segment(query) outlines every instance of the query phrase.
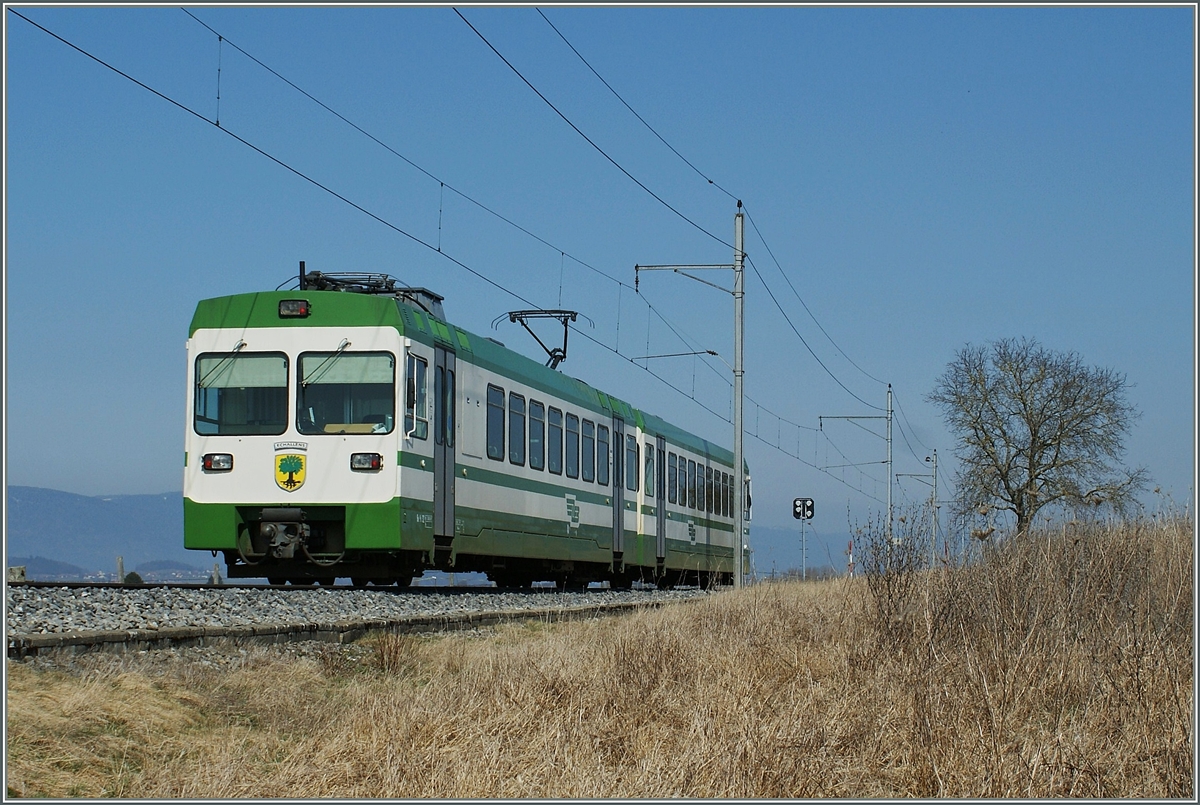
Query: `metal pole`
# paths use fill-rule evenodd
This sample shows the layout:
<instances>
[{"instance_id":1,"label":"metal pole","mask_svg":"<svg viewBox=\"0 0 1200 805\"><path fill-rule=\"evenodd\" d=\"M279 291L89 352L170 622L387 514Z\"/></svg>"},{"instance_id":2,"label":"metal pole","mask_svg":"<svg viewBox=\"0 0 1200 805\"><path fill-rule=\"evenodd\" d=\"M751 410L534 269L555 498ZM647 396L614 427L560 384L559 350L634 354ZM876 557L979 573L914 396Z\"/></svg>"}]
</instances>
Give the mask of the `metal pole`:
<instances>
[{"instance_id":1,"label":"metal pole","mask_svg":"<svg viewBox=\"0 0 1200 805\"><path fill-rule=\"evenodd\" d=\"M887 410L886 414L887 424L887 474L888 478L887 491L887 536L891 541L893 530L893 515L892 492L893 481L892 470L892 388L889 382L887 392Z\"/></svg>"},{"instance_id":2,"label":"metal pole","mask_svg":"<svg viewBox=\"0 0 1200 805\"><path fill-rule=\"evenodd\" d=\"M938 519L937 488L937 454L935 449L932 453L932 470L933 476L931 506L932 504L932 510L931 564L930 565L931 569L934 567L935 561Z\"/></svg>"},{"instance_id":3,"label":"metal pole","mask_svg":"<svg viewBox=\"0 0 1200 805\"><path fill-rule=\"evenodd\" d=\"M805 524L805 520L802 518L800 522L801 524L802 565L802 581L806 581L807 559Z\"/></svg>"},{"instance_id":4,"label":"metal pole","mask_svg":"<svg viewBox=\"0 0 1200 805\"><path fill-rule=\"evenodd\" d=\"M744 327L743 220L742 205L740 199L737 203L738 210L735 217L734 265L734 381L733 400L734 414L735 514L735 550L736 554L734 583L735 589L743 587L744 570L743 563L745 525L744 520L745 488L743 429L743 331Z\"/></svg>"}]
</instances>

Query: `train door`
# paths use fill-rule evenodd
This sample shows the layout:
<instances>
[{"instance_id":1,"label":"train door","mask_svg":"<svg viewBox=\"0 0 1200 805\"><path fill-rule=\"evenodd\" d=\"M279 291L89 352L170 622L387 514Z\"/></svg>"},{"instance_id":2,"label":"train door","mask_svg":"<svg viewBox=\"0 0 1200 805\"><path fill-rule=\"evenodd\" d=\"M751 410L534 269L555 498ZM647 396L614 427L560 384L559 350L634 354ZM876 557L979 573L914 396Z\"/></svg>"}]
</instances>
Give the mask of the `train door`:
<instances>
[{"instance_id":1,"label":"train door","mask_svg":"<svg viewBox=\"0 0 1200 805\"><path fill-rule=\"evenodd\" d=\"M456 413L456 357L454 352L441 346L435 346L434 459L434 520L435 556L436 563L440 566L449 564L451 545L455 532L455 468L456 456L455 435Z\"/></svg>"},{"instance_id":2,"label":"train door","mask_svg":"<svg viewBox=\"0 0 1200 805\"><path fill-rule=\"evenodd\" d=\"M657 520L656 527L656 551L657 565L661 568L665 560L666 510L667 499L666 494L666 482L668 475L666 463L665 437L658 436L656 442L657 452L656 503Z\"/></svg>"},{"instance_id":3,"label":"train door","mask_svg":"<svg viewBox=\"0 0 1200 805\"><path fill-rule=\"evenodd\" d=\"M613 436L612 441L613 455L612 472L613 494L612 502L613 508L613 540L612 545L614 565L614 571L619 570L622 563L624 550L624 449L624 421L619 417L614 415L612 423Z\"/></svg>"},{"instance_id":4,"label":"train door","mask_svg":"<svg viewBox=\"0 0 1200 805\"><path fill-rule=\"evenodd\" d=\"M705 466L703 470L698 466L698 476L703 475L698 480L703 490L701 494L701 506L704 512L705 556L704 563L705 570L713 570L713 512L714 494L713 471L710 456L705 456Z\"/></svg>"}]
</instances>

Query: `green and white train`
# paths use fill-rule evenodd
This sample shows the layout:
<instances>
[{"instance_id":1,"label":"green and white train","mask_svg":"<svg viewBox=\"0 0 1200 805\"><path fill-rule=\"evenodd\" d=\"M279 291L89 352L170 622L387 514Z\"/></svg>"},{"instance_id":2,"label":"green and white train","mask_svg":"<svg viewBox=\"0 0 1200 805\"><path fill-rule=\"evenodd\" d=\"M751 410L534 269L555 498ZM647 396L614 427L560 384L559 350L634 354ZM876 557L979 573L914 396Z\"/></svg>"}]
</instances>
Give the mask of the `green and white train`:
<instances>
[{"instance_id":1,"label":"green and white train","mask_svg":"<svg viewBox=\"0 0 1200 805\"><path fill-rule=\"evenodd\" d=\"M185 547L223 553L229 578L264 577L273 583L331 583L339 576L358 584L407 584L427 569L485 573L501 587L552 581L564 589L604 580L621 589L638 580L662 585L727 583L733 578L735 550L733 453L572 378L445 321L439 296L423 289L402 288L385 275L325 275L301 270L300 289L224 296L200 301L189 328L184 488Z\"/></svg>"}]
</instances>

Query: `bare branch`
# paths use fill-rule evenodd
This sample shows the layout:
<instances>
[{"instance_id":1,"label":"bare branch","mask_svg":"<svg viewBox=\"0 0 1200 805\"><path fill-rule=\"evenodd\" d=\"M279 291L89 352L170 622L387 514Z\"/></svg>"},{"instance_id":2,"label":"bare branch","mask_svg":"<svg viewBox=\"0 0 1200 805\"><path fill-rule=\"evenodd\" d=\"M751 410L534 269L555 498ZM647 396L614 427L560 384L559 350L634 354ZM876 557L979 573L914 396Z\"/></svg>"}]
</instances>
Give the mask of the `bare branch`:
<instances>
[{"instance_id":1,"label":"bare branch","mask_svg":"<svg viewBox=\"0 0 1200 805\"><path fill-rule=\"evenodd\" d=\"M1098 502L1120 512L1136 501L1136 493L1146 486L1147 476L1143 469L1128 471L1120 466L1124 438L1139 414L1125 398L1126 377L1108 368L1086 366L1079 354L1052 352L1032 339L1002 339L985 346L968 345L958 352L926 399L941 408L952 430L958 433L959 493L964 509L985 504L1015 514L1018 532L1026 531L1038 511L1048 506L1095 506Z\"/></svg>"}]
</instances>

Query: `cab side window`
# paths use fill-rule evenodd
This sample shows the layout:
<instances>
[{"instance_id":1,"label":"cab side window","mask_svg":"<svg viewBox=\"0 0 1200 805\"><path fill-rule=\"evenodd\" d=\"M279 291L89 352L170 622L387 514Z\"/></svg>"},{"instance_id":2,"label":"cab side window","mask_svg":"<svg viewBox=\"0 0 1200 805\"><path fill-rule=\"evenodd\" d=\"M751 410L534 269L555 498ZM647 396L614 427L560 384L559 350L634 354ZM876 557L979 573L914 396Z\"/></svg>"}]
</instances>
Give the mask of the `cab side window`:
<instances>
[{"instance_id":1,"label":"cab side window","mask_svg":"<svg viewBox=\"0 0 1200 805\"><path fill-rule=\"evenodd\" d=\"M426 380L428 364L425 359L409 353L407 365L405 432L419 439L428 439L427 385Z\"/></svg>"}]
</instances>

